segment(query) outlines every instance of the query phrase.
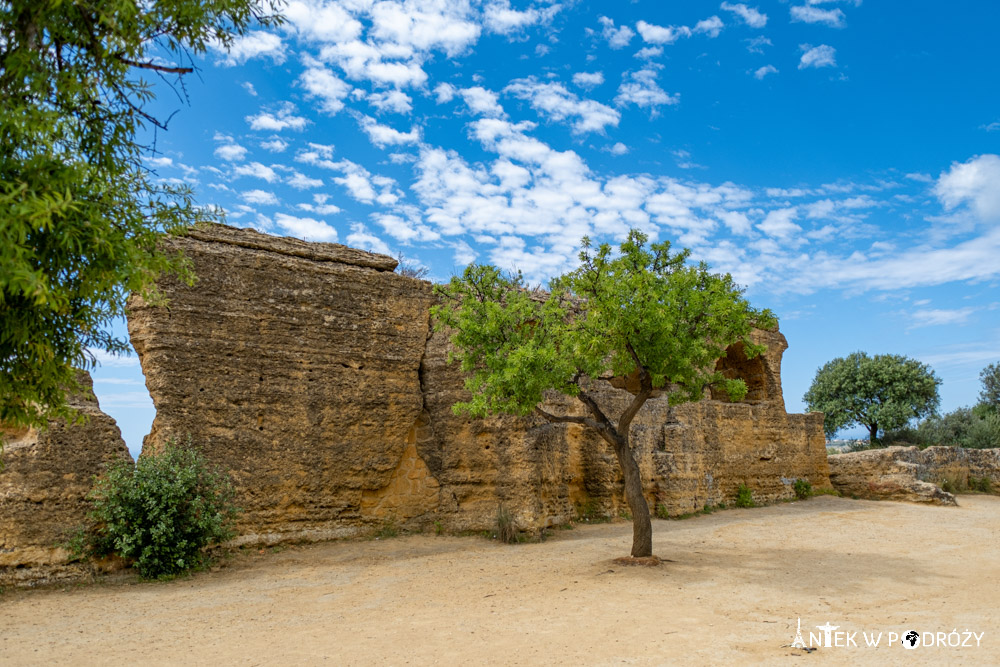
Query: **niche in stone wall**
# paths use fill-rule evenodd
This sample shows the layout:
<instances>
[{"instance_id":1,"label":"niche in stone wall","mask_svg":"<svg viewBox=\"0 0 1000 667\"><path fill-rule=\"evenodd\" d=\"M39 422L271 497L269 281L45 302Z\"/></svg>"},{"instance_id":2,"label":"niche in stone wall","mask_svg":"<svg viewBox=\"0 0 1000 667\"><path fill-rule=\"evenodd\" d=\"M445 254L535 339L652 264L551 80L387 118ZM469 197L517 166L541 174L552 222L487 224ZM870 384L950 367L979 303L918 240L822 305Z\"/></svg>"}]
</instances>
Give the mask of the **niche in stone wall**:
<instances>
[{"instance_id":1,"label":"niche in stone wall","mask_svg":"<svg viewBox=\"0 0 1000 667\"><path fill-rule=\"evenodd\" d=\"M726 356L722 357L716 364L716 370L722 373L726 379L743 379L749 391L741 402L767 401L771 398L768 386L768 377L766 363L762 354L752 359L747 359L742 342L737 342L727 348ZM730 401L723 387L712 387L711 392L713 400Z\"/></svg>"}]
</instances>

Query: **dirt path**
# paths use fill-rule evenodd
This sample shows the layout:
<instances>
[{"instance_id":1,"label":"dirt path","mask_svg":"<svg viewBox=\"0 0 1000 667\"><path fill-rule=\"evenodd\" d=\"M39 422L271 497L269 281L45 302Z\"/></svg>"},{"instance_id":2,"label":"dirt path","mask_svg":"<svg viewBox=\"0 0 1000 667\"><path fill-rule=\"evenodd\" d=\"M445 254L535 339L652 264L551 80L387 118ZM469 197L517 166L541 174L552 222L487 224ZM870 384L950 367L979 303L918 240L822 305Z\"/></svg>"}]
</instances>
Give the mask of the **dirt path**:
<instances>
[{"instance_id":1,"label":"dirt path","mask_svg":"<svg viewBox=\"0 0 1000 667\"><path fill-rule=\"evenodd\" d=\"M201 664L462 665L760 664L776 662L838 664L1000 664L1000 497L962 496L959 509L824 498L754 510L732 510L680 522L654 521L654 553L672 560L657 568L622 568L610 560L628 552L631 534L629 523L578 527L539 544L505 546L478 538L411 536L380 541L332 543L296 548L246 561L225 569L174 582L9 592L0 597L0 664ZM899 641L889 647L888 632L982 632L981 646L904 649ZM809 655L781 646L792 642L799 617L806 638L826 621L856 635L857 646L822 648ZM885 632L878 648L865 647L862 632Z\"/></svg>"}]
</instances>

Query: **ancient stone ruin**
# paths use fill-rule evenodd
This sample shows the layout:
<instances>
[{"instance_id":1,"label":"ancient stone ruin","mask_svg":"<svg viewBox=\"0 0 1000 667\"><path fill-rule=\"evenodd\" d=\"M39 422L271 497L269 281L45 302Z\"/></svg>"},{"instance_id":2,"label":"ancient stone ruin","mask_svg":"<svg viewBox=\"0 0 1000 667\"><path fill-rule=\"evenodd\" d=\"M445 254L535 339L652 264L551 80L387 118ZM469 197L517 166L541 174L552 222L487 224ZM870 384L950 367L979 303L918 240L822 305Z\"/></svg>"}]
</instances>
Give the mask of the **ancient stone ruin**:
<instances>
[{"instance_id":1,"label":"ancient stone ruin","mask_svg":"<svg viewBox=\"0 0 1000 667\"><path fill-rule=\"evenodd\" d=\"M394 273L395 260L334 244L310 243L217 225L168 241L191 260L199 280L191 287L166 277L160 285L168 304L156 307L134 298L128 325L157 413L143 451L155 450L172 438L199 448L209 460L231 469L242 509L238 541L258 544L365 534L389 524L405 529L490 530L502 505L522 530L537 530L582 515L613 516L625 509L618 465L610 448L595 434L577 425L551 424L540 419L503 417L480 420L455 415L451 406L466 397L459 368L447 363L449 344L446 333L432 331L429 309L434 300L430 284ZM670 408L662 397L649 400L633 424L633 441L651 508L674 516L731 500L742 483L762 502L792 497L794 481L803 478L820 488L830 486L821 414L788 415L781 394L780 363L787 342L779 332L757 331L768 352L750 361L735 344L717 366L728 377L743 377L751 391L740 403L709 395L699 403ZM61 544L84 520L87 492L108 461L129 455L117 427L87 390L72 403L90 419L80 426L54 422L46 431L9 433L0 474L0 584L81 575ZM631 395L603 383L595 391L606 410L618 411ZM549 411L578 411L581 407L566 397L553 397Z\"/></svg>"},{"instance_id":2,"label":"ancient stone ruin","mask_svg":"<svg viewBox=\"0 0 1000 667\"><path fill-rule=\"evenodd\" d=\"M217 225L169 242L192 261L199 281L192 287L166 278L160 287L170 303L156 307L134 299L128 325L157 413L143 448L159 448L169 439L190 440L213 461L230 467L240 493L242 541L263 543L354 535L386 523L414 529L436 525L448 530L490 529L502 504L524 531L561 523L581 513L616 514L623 505L617 462L599 437L575 425L553 425L539 419L502 417L479 420L454 415L451 406L465 395L460 370L447 364L448 342L445 333L433 333L429 313L434 298L429 283L394 274L395 260L333 244L308 243ZM744 377L751 391L743 402L733 403L715 398L671 409L663 398L649 401L634 424L633 438L651 506L675 515L731 499L739 485L747 484L760 502L790 497L797 478L829 486L822 415L787 415L780 384L780 361L787 342L780 333L760 331L756 336L769 347L766 354L749 361L738 344L718 364L727 377ZM599 395L607 405L628 400L628 393L606 386ZM567 399L556 398L552 410L577 410Z\"/></svg>"}]
</instances>

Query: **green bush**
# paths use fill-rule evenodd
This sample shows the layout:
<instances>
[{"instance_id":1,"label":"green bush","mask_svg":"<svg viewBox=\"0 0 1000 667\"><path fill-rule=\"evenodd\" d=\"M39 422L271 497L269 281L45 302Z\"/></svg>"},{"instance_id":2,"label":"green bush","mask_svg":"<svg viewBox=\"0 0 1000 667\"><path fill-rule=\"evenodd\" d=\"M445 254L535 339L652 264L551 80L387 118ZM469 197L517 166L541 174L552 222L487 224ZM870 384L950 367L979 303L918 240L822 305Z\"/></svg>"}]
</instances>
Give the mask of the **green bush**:
<instances>
[{"instance_id":1,"label":"green bush","mask_svg":"<svg viewBox=\"0 0 1000 667\"><path fill-rule=\"evenodd\" d=\"M752 491L746 484L742 484L738 487L737 496L734 503L735 506L741 508L751 508L756 506L756 505L753 499Z\"/></svg>"},{"instance_id":2,"label":"green bush","mask_svg":"<svg viewBox=\"0 0 1000 667\"><path fill-rule=\"evenodd\" d=\"M143 578L157 578L176 574L205 564L205 546L224 541L234 536L232 525L238 511L233 503L234 491L228 475L208 466L202 455L190 446L190 438L187 447L179 447L170 441L160 453L143 455L135 465L128 459L117 460L97 482L88 497L93 506L89 516L91 524L86 533L85 551L97 555L117 554L133 565Z\"/></svg>"},{"instance_id":3,"label":"green bush","mask_svg":"<svg viewBox=\"0 0 1000 667\"><path fill-rule=\"evenodd\" d=\"M810 481L803 479L798 479L794 482L793 489L798 499L808 499L812 494L812 487Z\"/></svg>"},{"instance_id":4,"label":"green bush","mask_svg":"<svg viewBox=\"0 0 1000 667\"><path fill-rule=\"evenodd\" d=\"M915 428L909 427L886 432L882 440L884 445L897 444L904 445L909 444L923 447L939 445L972 448L987 448L1000 447L1000 415L979 404L973 408L963 407L941 416L933 416L919 423Z\"/></svg>"}]
</instances>

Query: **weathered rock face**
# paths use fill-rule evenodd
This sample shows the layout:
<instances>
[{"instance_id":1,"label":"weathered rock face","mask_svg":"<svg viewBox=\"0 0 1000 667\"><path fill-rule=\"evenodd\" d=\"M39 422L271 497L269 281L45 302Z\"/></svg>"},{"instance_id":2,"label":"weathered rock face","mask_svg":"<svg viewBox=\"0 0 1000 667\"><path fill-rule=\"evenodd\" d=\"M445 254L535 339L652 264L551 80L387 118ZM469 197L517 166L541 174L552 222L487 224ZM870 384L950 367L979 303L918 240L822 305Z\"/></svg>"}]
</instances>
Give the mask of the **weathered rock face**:
<instances>
[{"instance_id":1,"label":"weathered rock face","mask_svg":"<svg viewBox=\"0 0 1000 667\"><path fill-rule=\"evenodd\" d=\"M3 467L0 471L0 584L77 575L77 570L67 564L69 554L61 547L72 530L84 524L88 507L85 498L92 487L93 477L101 474L108 463L118 458L130 457L115 420L102 412L92 392L92 383L88 373L81 376L82 394L71 397L70 404L88 418L85 423L70 424L55 420L42 432L33 429L7 433L7 440L2 455Z\"/></svg>"},{"instance_id":2,"label":"weathered rock face","mask_svg":"<svg viewBox=\"0 0 1000 667\"><path fill-rule=\"evenodd\" d=\"M174 242L192 261L199 280L193 288L167 280L161 285L170 305L152 308L135 298L128 321L132 342L140 358L157 414L143 447L156 449L170 439L193 442L210 460L229 466L239 491L243 517L238 529L251 539L269 541L292 536L317 539L349 534L364 523L363 507L390 506L372 495L394 483L404 453L414 445L422 408L419 371L427 336L431 295L429 284L392 273L396 260L332 244L310 244L217 225Z\"/></svg>"},{"instance_id":3,"label":"weathered rock face","mask_svg":"<svg viewBox=\"0 0 1000 667\"><path fill-rule=\"evenodd\" d=\"M924 449L896 446L887 448L833 455L829 457L831 484L843 494L860 498L898 500L948 505L956 505L955 497L938 486L946 482L959 491L974 488L988 489L1000 494L1000 449L968 449L956 447L931 447Z\"/></svg>"},{"instance_id":4,"label":"weathered rock face","mask_svg":"<svg viewBox=\"0 0 1000 667\"><path fill-rule=\"evenodd\" d=\"M582 511L613 513L622 505L620 476L613 453L597 436L577 426L508 417L475 420L453 414L452 405L465 397L460 369L446 363L449 342L442 332L431 334L429 307L433 300L429 284L393 274L394 260L330 244L309 244L215 225L170 243L190 257L200 281L192 288L167 279L160 287L170 303L164 308L134 300L128 326L158 414L144 447L157 448L169 438L190 438L209 458L232 469L245 512L239 529L247 541L319 538L356 533L389 521L412 529L436 523L453 530L490 528L502 503L524 530L563 522ZM827 487L828 475L821 415L786 415L781 394L780 360L787 343L778 332L758 332L768 354L748 361L736 345L719 364L725 374L746 379L751 393L740 404L711 400L670 410L663 398L649 401L633 425L633 438L650 499L674 513L694 510L730 497L745 482L760 500L790 497L796 477ZM605 386L596 389L603 404L622 404L631 397L624 391ZM549 410L580 410L569 398L553 397Z\"/></svg>"}]
</instances>

